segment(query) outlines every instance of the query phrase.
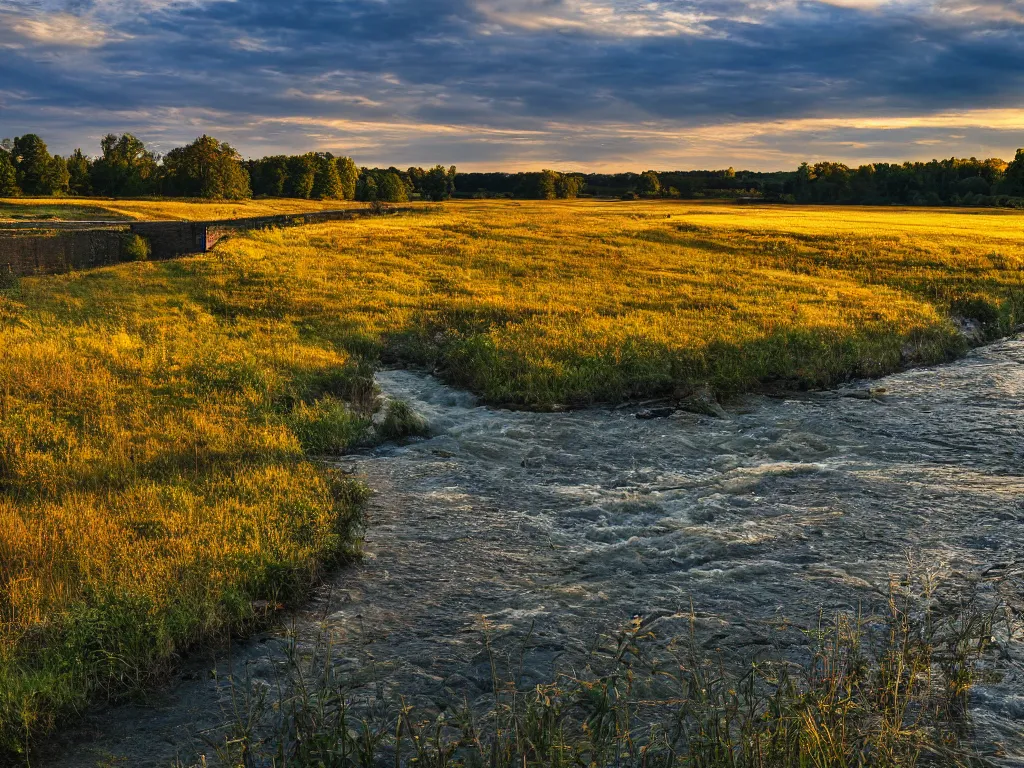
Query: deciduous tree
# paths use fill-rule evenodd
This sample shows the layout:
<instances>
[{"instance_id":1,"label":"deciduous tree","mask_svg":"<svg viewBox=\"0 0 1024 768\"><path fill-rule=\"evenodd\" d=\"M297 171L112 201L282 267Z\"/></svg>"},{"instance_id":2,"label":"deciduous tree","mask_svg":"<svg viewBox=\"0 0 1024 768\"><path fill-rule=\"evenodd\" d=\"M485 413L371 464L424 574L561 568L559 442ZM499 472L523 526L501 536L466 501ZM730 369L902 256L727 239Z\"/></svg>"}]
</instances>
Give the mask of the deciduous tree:
<instances>
[{"instance_id":1,"label":"deciduous tree","mask_svg":"<svg viewBox=\"0 0 1024 768\"><path fill-rule=\"evenodd\" d=\"M575 174L560 174L556 182L556 194L559 199L575 199L583 189L585 184L583 177Z\"/></svg>"},{"instance_id":2,"label":"deciduous tree","mask_svg":"<svg viewBox=\"0 0 1024 768\"><path fill-rule=\"evenodd\" d=\"M382 202L386 202L395 203L408 201L408 190L403 180L400 175L392 171L389 171L381 175L378 181L378 190L377 199Z\"/></svg>"},{"instance_id":3,"label":"deciduous tree","mask_svg":"<svg viewBox=\"0 0 1024 768\"><path fill-rule=\"evenodd\" d=\"M658 174L652 170L648 170L641 174L638 180L638 190L640 194L650 196L657 196L661 191L661 184Z\"/></svg>"},{"instance_id":4,"label":"deciduous tree","mask_svg":"<svg viewBox=\"0 0 1024 768\"><path fill-rule=\"evenodd\" d=\"M285 196L303 199L309 199L312 195L316 174L317 166L316 157L311 152L304 155L293 156L288 159L288 174L285 189Z\"/></svg>"},{"instance_id":5,"label":"deciduous tree","mask_svg":"<svg viewBox=\"0 0 1024 768\"><path fill-rule=\"evenodd\" d=\"M432 201L438 202L450 199L455 190L455 180L457 173L455 165L446 170L442 165L438 165L424 174L420 183L422 194Z\"/></svg>"},{"instance_id":6,"label":"deciduous tree","mask_svg":"<svg viewBox=\"0 0 1024 768\"><path fill-rule=\"evenodd\" d=\"M59 163L49 152L46 143L36 134L28 134L13 139L11 157L16 173L16 183L24 194L46 196L65 192L67 187L67 170L62 158Z\"/></svg>"},{"instance_id":7,"label":"deciduous tree","mask_svg":"<svg viewBox=\"0 0 1024 768\"><path fill-rule=\"evenodd\" d=\"M210 199L247 199L252 195L249 177L236 150L228 144L204 134L189 145L171 150L164 159L167 190L173 194Z\"/></svg>"},{"instance_id":8,"label":"deciduous tree","mask_svg":"<svg viewBox=\"0 0 1024 768\"><path fill-rule=\"evenodd\" d=\"M359 169L351 157L337 157L336 162L341 183L343 200L355 200L357 184L360 174Z\"/></svg>"},{"instance_id":9,"label":"deciduous tree","mask_svg":"<svg viewBox=\"0 0 1024 768\"><path fill-rule=\"evenodd\" d=\"M109 196L135 196L155 193L159 179L159 170L155 154L147 150L143 142L131 134L126 133L121 135L109 134L102 139L101 144L102 156L93 163L91 178L93 187L97 193Z\"/></svg>"},{"instance_id":10,"label":"deciduous tree","mask_svg":"<svg viewBox=\"0 0 1024 768\"><path fill-rule=\"evenodd\" d=\"M1024 197L1024 149L1018 149L1015 156L1014 160L1010 162L1005 171L1001 187L1004 194L1013 196Z\"/></svg>"},{"instance_id":11,"label":"deciduous tree","mask_svg":"<svg viewBox=\"0 0 1024 768\"><path fill-rule=\"evenodd\" d=\"M86 196L92 193L91 172L91 163L79 147L67 160L67 167L69 174L69 190L73 195Z\"/></svg>"},{"instance_id":12,"label":"deciduous tree","mask_svg":"<svg viewBox=\"0 0 1024 768\"><path fill-rule=\"evenodd\" d=\"M335 158L331 153L316 154L316 168L313 186L311 194L314 199L339 199L343 197L342 183Z\"/></svg>"},{"instance_id":13,"label":"deciduous tree","mask_svg":"<svg viewBox=\"0 0 1024 768\"><path fill-rule=\"evenodd\" d=\"M11 154L8 148L4 146L0 146L0 197L13 197L19 195L21 191L17 184L17 180L16 171Z\"/></svg>"}]
</instances>

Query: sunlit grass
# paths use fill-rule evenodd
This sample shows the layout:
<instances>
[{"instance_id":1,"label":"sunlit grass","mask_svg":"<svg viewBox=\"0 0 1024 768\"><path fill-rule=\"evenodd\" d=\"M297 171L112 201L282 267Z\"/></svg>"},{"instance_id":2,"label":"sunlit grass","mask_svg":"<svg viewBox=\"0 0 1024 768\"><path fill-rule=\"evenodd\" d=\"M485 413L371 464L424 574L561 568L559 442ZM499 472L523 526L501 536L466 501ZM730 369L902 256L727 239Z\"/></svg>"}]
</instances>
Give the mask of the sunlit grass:
<instances>
[{"instance_id":1,"label":"sunlit grass","mask_svg":"<svg viewBox=\"0 0 1024 768\"><path fill-rule=\"evenodd\" d=\"M146 683L191 642L258 619L264 610L252 601L286 602L301 592L328 561L354 549L359 487L306 460L307 453L339 452L365 432L367 420L345 403L367 395L366 375L344 350L302 334L290 318L244 319L211 312L208 291L189 265L143 263L67 277L25 280L0 293L0 748L23 746L29 734L49 728L55 714L77 708L96 695L115 695Z\"/></svg>"},{"instance_id":2,"label":"sunlit grass","mask_svg":"<svg viewBox=\"0 0 1024 768\"><path fill-rule=\"evenodd\" d=\"M253 283L229 287L245 314L276 300L289 315L306 316L344 296L330 331L345 346L355 343L389 359L437 366L451 381L477 390L493 402L580 403L680 392L706 381L721 392L746 390L768 380L797 386L822 386L855 376L881 375L909 363L936 362L964 351L964 344L947 317L950 312L980 311L994 335L1020 322L1022 303L1022 218L997 214L968 217L969 233L946 234L947 212L898 210L880 226L869 223L883 213L861 209L804 209L580 202L563 204L459 203L433 213L363 221L350 225L255 233L222 245L222 253L247 264ZM785 218L770 228L776 210Z\"/></svg>"},{"instance_id":3,"label":"sunlit grass","mask_svg":"<svg viewBox=\"0 0 1024 768\"><path fill-rule=\"evenodd\" d=\"M582 404L641 396L682 395L704 384L726 394L777 381L787 386L819 386L957 355L966 348L947 315L973 313L993 336L1021 322L1023 234L1017 214L920 210L756 208L678 203L547 203L475 202L423 208L411 214L253 233L228 239L204 257L0 283L0 740L9 748L53 724L54 715L146 683L186 645L258 618L260 605L297 596L324 563L352 548L356 487L319 468L308 456L339 453L365 434L373 401L369 372L380 361L425 365L496 403ZM78 201L132 214L209 218L255 212L238 204ZM411 415L395 412L395 432L413 432Z\"/></svg>"}]
</instances>

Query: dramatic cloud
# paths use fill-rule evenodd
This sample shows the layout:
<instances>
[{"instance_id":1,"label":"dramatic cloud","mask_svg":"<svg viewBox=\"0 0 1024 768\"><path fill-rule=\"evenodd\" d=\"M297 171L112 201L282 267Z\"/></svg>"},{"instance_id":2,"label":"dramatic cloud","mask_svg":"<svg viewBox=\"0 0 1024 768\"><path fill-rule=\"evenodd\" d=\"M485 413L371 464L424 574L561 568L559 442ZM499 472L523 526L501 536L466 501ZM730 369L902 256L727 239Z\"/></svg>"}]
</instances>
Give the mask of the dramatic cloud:
<instances>
[{"instance_id":1,"label":"dramatic cloud","mask_svg":"<svg viewBox=\"0 0 1024 768\"><path fill-rule=\"evenodd\" d=\"M717 20L717 16L703 12L696 7L673 3L618 1L592 2L588 0L563 0L557 3L546 0L478 0L475 7L488 21L500 27L534 31L554 30L579 32L611 38L634 37L667 37L690 34L699 35L710 35L715 33L706 23Z\"/></svg>"},{"instance_id":2,"label":"dramatic cloud","mask_svg":"<svg viewBox=\"0 0 1024 768\"><path fill-rule=\"evenodd\" d=\"M0 0L0 135L37 131L61 152L79 146L94 153L104 132L131 130L162 152L205 131L235 144L246 154L314 149L351 153L364 164L452 163L477 168L793 167L801 159L896 160L958 155L1009 156L1024 139L1024 3L1017 0L428 0L301 0L286 4L264 0Z\"/></svg>"},{"instance_id":3,"label":"dramatic cloud","mask_svg":"<svg viewBox=\"0 0 1024 768\"><path fill-rule=\"evenodd\" d=\"M33 18L12 14L0 14L0 44L6 43L11 47L17 48L22 47L21 43L43 47L99 47L121 36L113 35L103 27L68 13L57 13L44 17Z\"/></svg>"}]
</instances>

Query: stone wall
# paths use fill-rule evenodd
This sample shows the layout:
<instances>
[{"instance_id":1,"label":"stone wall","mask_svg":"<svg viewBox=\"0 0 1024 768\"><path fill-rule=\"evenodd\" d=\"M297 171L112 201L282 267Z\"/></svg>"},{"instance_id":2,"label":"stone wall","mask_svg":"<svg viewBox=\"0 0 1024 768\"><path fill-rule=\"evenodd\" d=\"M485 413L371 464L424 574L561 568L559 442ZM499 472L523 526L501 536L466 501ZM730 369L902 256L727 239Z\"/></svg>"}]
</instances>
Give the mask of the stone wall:
<instances>
[{"instance_id":1,"label":"stone wall","mask_svg":"<svg viewBox=\"0 0 1024 768\"><path fill-rule=\"evenodd\" d=\"M151 250L151 258L155 260L163 260L190 254L202 253L206 251L206 224L194 222L143 222L130 224L129 228L131 232L148 240Z\"/></svg>"},{"instance_id":2,"label":"stone wall","mask_svg":"<svg viewBox=\"0 0 1024 768\"><path fill-rule=\"evenodd\" d=\"M125 235L129 232L148 239L151 250L150 259L161 260L207 252L222 238L245 231L353 219L367 212L360 210L339 210L206 222L161 221L130 222L105 228L67 229L64 225L50 230L34 229L0 229L0 271L21 275L62 273L74 269L81 269L118 263L129 258L125 248Z\"/></svg>"},{"instance_id":3,"label":"stone wall","mask_svg":"<svg viewBox=\"0 0 1024 768\"><path fill-rule=\"evenodd\" d=\"M125 231L101 229L99 230L59 231L42 234L0 233L0 272L18 275L47 274L56 274L117 263L125 260Z\"/></svg>"},{"instance_id":4,"label":"stone wall","mask_svg":"<svg viewBox=\"0 0 1024 768\"><path fill-rule=\"evenodd\" d=\"M295 226L333 221L354 219L367 213L363 210L343 210L339 211L324 211L299 214L290 214L211 222L205 222L207 250L213 247L219 240L236 233L251 230Z\"/></svg>"}]
</instances>

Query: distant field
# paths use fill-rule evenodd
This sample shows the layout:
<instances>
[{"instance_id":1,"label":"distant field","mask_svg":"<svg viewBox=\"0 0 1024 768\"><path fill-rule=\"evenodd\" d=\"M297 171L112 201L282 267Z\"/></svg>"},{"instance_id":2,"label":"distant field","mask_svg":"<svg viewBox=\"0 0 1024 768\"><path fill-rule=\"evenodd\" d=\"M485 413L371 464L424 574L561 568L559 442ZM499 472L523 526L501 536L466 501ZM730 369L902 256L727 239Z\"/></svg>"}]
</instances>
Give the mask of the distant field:
<instances>
[{"instance_id":1,"label":"distant field","mask_svg":"<svg viewBox=\"0 0 1024 768\"><path fill-rule=\"evenodd\" d=\"M311 456L339 453L368 434L371 368L381 362L427 365L494 402L546 406L685 394L706 382L725 395L770 383L794 387L829 385L853 376L884 374L905 364L941 361L966 349L948 315L976 317L994 337L1024 318L1024 218L1018 214L917 209L754 207L665 202L459 202L402 215L254 233L225 240L208 256L159 263L133 263L86 273L0 283L0 748L24 745L26 734L51 728L55 714L147 684L187 645L258 619L266 605L295 598L325 563L353 549L359 487L322 469ZM304 208L309 203L204 204L95 201L101 209L129 215L208 218Z\"/></svg>"},{"instance_id":2,"label":"distant field","mask_svg":"<svg viewBox=\"0 0 1024 768\"><path fill-rule=\"evenodd\" d=\"M337 341L390 359L438 366L450 380L484 394L491 401L541 405L609 401L679 392L706 381L722 392L741 391L769 380L796 386L821 386L860 375L880 375L907 363L939 361L964 350L948 314L977 316L993 335L1022 321L1024 238L1021 215L913 209L755 207L680 203L532 203L466 202L449 205L443 212L333 226L258 233L225 244L220 252L247 265L255 287L224 288L259 313L276 285L276 311L300 318L336 301Z\"/></svg>"},{"instance_id":3,"label":"distant field","mask_svg":"<svg viewBox=\"0 0 1024 768\"><path fill-rule=\"evenodd\" d=\"M93 220L212 220L338 209L358 205L341 201L327 201L284 199L269 199L225 202L187 201L172 199L144 200L118 200L83 198L56 200L52 198L0 198L0 221L35 221L58 220L72 221Z\"/></svg>"}]
</instances>

